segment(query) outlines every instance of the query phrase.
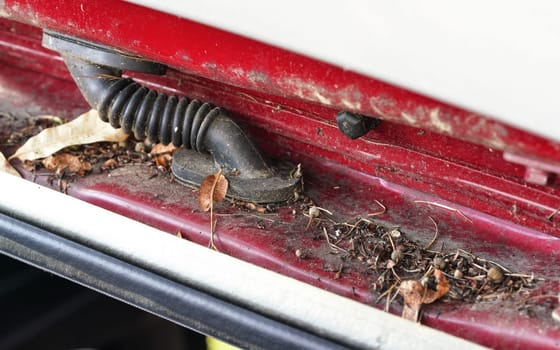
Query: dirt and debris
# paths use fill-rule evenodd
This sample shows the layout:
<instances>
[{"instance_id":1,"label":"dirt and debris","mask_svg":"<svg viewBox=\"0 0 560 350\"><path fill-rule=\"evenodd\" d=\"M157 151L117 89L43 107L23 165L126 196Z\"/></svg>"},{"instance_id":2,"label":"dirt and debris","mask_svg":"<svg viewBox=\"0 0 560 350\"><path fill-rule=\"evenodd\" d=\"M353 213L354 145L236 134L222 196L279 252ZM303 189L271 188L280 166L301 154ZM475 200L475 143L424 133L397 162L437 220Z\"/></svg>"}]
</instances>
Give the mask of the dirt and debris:
<instances>
[{"instance_id":1,"label":"dirt and debris","mask_svg":"<svg viewBox=\"0 0 560 350\"><path fill-rule=\"evenodd\" d=\"M227 192L228 186L228 180L222 174L221 168L218 173L209 175L204 178L200 186L198 198L199 208L205 212L210 210L213 206L213 202L221 202L225 197Z\"/></svg>"},{"instance_id":2,"label":"dirt and debris","mask_svg":"<svg viewBox=\"0 0 560 350\"><path fill-rule=\"evenodd\" d=\"M58 153L58 154L49 156L42 160L42 165L47 169L55 172L56 175L60 176L66 171L77 174L79 176L83 176L92 169L92 165L87 161L82 160L80 156L69 154L71 153Z\"/></svg>"},{"instance_id":3,"label":"dirt and debris","mask_svg":"<svg viewBox=\"0 0 560 350\"><path fill-rule=\"evenodd\" d=\"M28 160L23 162L23 168L28 172L30 172L32 177L48 175L48 183L65 193L71 184L78 178L90 174L109 173L113 170L131 164L146 164L146 166L156 169L155 176L170 176L169 164L162 166L157 164L156 157L144 151L145 147L140 151L136 151L138 144L144 143L131 140L119 143L102 142L68 147L44 159ZM50 171L47 175L41 169L46 169Z\"/></svg>"},{"instance_id":4,"label":"dirt and debris","mask_svg":"<svg viewBox=\"0 0 560 350\"><path fill-rule=\"evenodd\" d=\"M370 288L379 296L377 302L385 301L385 310L389 310L391 304L399 294L404 296L404 313L408 319L418 320L421 305L440 299L445 302L454 301L468 303L499 299L504 300L528 291L535 287L539 279L534 274L517 273L494 261L480 257L463 249L446 250L442 243L439 249L430 248L437 244L438 228L434 220L435 230L434 238L426 245L422 245L408 238L405 232L398 227L385 224L371 218L384 212L386 207L367 218L357 218L343 222L337 222L329 215L319 214L311 210L315 205L309 205L308 216L312 225L319 232L329 246L330 254L339 256L347 266L359 266L369 274L376 276Z\"/></svg>"},{"instance_id":5,"label":"dirt and debris","mask_svg":"<svg viewBox=\"0 0 560 350\"><path fill-rule=\"evenodd\" d=\"M0 172L4 172L12 175L18 177L22 177L19 173L11 164L5 157L3 153L1 151L0 154Z\"/></svg>"},{"instance_id":6,"label":"dirt and debris","mask_svg":"<svg viewBox=\"0 0 560 350\"><path fill-rule=\"evenodd\" d=\"M67 147L78 145L88 144L96 142L123 142L129 137L120 129L114 129L107 123L102 122L95 110L91 110L69 122L44 129L36 135L28 139L9 159L17 158L22 161L39 159L47 157ZM49 120L55 120L54 116Z\"/></svg>"},{"instance_id":7,"label":"dirt and debris","mask_svg":"<svg viewBox=\"0 0 560 350\"><path fill-rule=\"evenodd\" d=\"M399 294L403 297L404 301L402 317L411 321L418 322L420 317L421 309L423 305L432 303L444 296L449 290L449 283L445 275L438 269L434 267L433 273L428 276L424 276L421 280L405 280L400 283L398 287Z\"/></svg>"},{"instance_id":8,"label":"dirt and debris","mask_svg":"<svg viewBox=\"0 0 560 350\"><path fill-rule=\"evenodd\" d=\"M149 153L153 158L158 169L164 171L168 171L170 168L174 153L177 149L172 143L165 145L159 143L154 145L151 149ZM137 145L143 145L139 147L135 146L135 150L138 149L142 151L146 150L146 143L137 142Z\"/></svg>"},{"instance_id":9,"label":"dirt and debris","mask_svg":"<svg viewBox=\"0 0 560 350\"><path fill-rule=\"evenodd\" d=\"M215 229L214 214L214 202L220 202L225 198L229 184L227 179L222 174L222 168L215 174L211 174L204 178L200 186L198 198L199 208L204 211L210 211L210 238L209 247L215 250L218 250L214 242L214 233Z\"/></svg>"},{"instance_id":10,"label":"dirt and debris","mask_svg":"<svg viewBox=\"0 0 560 350\"><path fill-rule=\"evenodd\" d=\"M363 217L357 217L350 220L335 220L332 212L317 205L303 191L294 193L293 199L284 205L291 207L293 216L303 215L307 217L301 229L326 241L330 254L338 257L341 262L330 268L336 280L357 266L360 273L364 273L373 278L370 288L378 297L377 302L383 302L387 311L399 295L404 296L403 315L412 320L419 320L422 305L436 301L472 303L496 299L509 299L535 287L539 279L532 274L518 273L497 262L478 256L473 252L460 249L448 250L438 243L438 223L429 216L434 225L434 237L428 244L422 245L408 238L406 233L397 226L392 226L376 219L388 210L381 202L375 201L380 209ZM55 173L50 175L59 182L60 188L65 191L71 181L80 176L111 171L126 164L141 163L156 169L158 174L168 175L174 148L129 140L118 143L101 142L67 147L43 160L29 160L24 162L24 167L34 173L45 167ZM278 205L261 205L239 201L230 201L232 207L251 212L261 218L277 209ZM13 134L7 142L11 144L20 143L32 132L36 132L48 124L57 124L56 119L39 120L21 132ZM212 202L222 200L215 197L217 191L223 200L219 179L224 175L216 174L207 182L211 185L205 196L203 210L210 210ZM301 260L310 259L314 255L305 248L297 248L294 256ZM299 165L292 171L291 176L303 179L303 168ZM517 309L530 311L533 299L527 299ZM213 247L214 219L211 217L211 244ZM470 218L455 210L467 222L471 222ZM416 201L428 205L435 205L438 203Z\"/></svg>"},{"instance_id":11,"label":"dirt and debris","mask_svg":"<svg viewBox=\"0 0 560 350\"><path fill-rule=\"evenodd\" d=\"M21 144L27 140L27 139L45 129L62 124L63 122L59 117L47 115L33 116L29 116L25 118L19 118L15 116L10 116L4 113L0 112L0 117L10 117L10 125L14 125L12 130L7 134L4 135L4 129L0 134L0 142L5 146L12 146Z\"/></svg>"}]
</instances>

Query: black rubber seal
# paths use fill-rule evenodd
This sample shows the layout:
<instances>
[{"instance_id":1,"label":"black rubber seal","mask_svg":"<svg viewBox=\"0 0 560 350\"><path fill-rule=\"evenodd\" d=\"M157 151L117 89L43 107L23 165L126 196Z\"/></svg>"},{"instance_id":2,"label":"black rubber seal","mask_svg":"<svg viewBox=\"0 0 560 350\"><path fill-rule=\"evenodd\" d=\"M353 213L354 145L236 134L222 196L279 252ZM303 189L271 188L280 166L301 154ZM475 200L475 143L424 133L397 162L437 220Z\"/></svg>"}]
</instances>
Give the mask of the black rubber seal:
<instances>
[{"instance_id":1,"label":"black rubber seal","mask_svg":"<svg viewBox=\"0 0 560 350\"><path fill-rule=\"evenodd\" d=\"M306 331L259 314L138 267L9 216L0 213L0 253L54 274L149 312L193 330L219 339L241 348L262 349L345 349L342 345Z\"/></svg>"}]
</instances>

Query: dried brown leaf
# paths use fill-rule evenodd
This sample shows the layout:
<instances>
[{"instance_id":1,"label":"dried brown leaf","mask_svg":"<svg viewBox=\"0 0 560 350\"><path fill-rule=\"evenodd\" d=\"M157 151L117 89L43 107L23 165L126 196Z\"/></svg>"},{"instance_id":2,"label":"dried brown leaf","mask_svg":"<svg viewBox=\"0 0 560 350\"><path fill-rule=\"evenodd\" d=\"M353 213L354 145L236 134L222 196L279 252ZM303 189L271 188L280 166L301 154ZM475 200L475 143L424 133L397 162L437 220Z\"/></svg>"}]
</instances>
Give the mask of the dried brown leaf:
<instances>
[{"instance_id":1,"label":"dried brown leaf","mask_svg":"<svg viewBox=\"0 0 560 350\"><path fill-rule=\"evenodd\" d=\"M101 169L104 170L108 170L116 168L119 165L116 159L112 158L107 160L102 164Z\"/></svg>"},{"instance_id":2,"label":"dried brown leaf","mask_svg":"<svg viewBox=\"0 0 560 350\"><path fill-rule=\"evenodd\" d=\"M435 290L423 285L420 281L412 280L406 280L401 283L398 288L399 293L403 296L404 302L402 317L409 320L416 322L419 320L420 311L423 304L428 304L433 302L445 295L449 290L449 284L444 274L440 270L435 269L433 274L437 284Z\"/></svg>"},{"instance_id":3,"label":"dried brown leaf","mask_svg":"<svg viewBox=\"0 0 560 350\"><path fill-rule=\"evenodd\" d=\"M168 169L170 165L172 160L172 156L169 154L163 154L156 157L155 158L155 163L158 168L161 168Z\"/></svg>"},{"instance_id":4,"label":"dried brown leaf","mask_svg":"<svg viewBox=\"0 0 560 350\"><path fill-rule=\"evenodd\" d=\"M220 170L218 173L207 176L202 182L199 191L199 208L204 211L209 211L214 200L216 202L221 202L225 198L229 184L227 179L222 175Z\"/></svg>"},{"instance_id":5,"label":"dried brown leaf","mask_svg":"<svg viewBox=\"0 0 560 350\"><path fill-rule=\"evenodd\" d=\"M47 169L53 171L58 174L62 173L66 170L72 173L75 173L82 176L93 168L89 162L80 160L80 158L71 154L67 153L59 154L45 158L42 162L43 166Z\"/></svg>"},{"instance_id":6,"label":"dried brown leaf","mask_svg":"<svg viewBox=\"0 0 560 350\"><path fill-rule=\"evenodd\" d=\"M160 143L158 143L151 148L150 154L155 156L159 155L168 154L173 154L177 148L171 143L167 144L169 145L164 145Z\"/></svg>"},{"instance_id":7,"label":"dried brown leaf","mask_svg":"<svg viewBox=\"0 0 560 350\"><path fill-rule=\"evenodd\" d=\"M4 172L18 177L22 177L21 176L18 172L9 162L2 153L1 151L0 153L0 172Z\"/></svg>"},{"instance_id":8,"label":"dried brown leaf","mask_svg":"<svg viewBox=\"0 0 560 350\"><path fill-rule=\"evenodd\" d=\"M44 130L37 135L32 137L9 158L18 158L23 161L43 158L53 154L61 149L69 146L86 144L103 141L112 142L121 142L127 139L128 136L120 129L115 129L108 123L103 122L99 117L97 111L91 110L68 123L50 128Z\"/></svg>"},{"instance_id":9,"label":"dried brown leaf","mask_svg":"<svg viewBox=\"0 0 560 350\"><path fill-rule=\"evenodd\" d=\"M172 154L178 149L171 143L167 145L164 145L160 143L153 146L150 152L150 154L154 157L155 163L158 168L166 170L170 167L172 159Z\"/></svg>"},{"instance_id":10,"label":"dried brown leaf","mask_svg":"<svg viewBox=\"0 0 560 350\"><path fill-rule=\"evenodd\" d=\"M242 202L241 205L242 205L246 208L252 211L255 211L259 213L266 213L267 210L266 207L263 207L251 202Z\"/></svg>"},{"instance_id":11,"label":"dried brown leaf","mask_svg":"<svg viewBox=\"0 0 560 350\"><path fill-rule=\"evenodd\" d=\"M433 302L445 295L449 290L449 283L443 272L438 269L435 269L433 274L437 283L436 287L436 291L430 290L432 289L426 288L427 292L422 300L423 304L428 304Z\"/></svg>"}]
</instances>

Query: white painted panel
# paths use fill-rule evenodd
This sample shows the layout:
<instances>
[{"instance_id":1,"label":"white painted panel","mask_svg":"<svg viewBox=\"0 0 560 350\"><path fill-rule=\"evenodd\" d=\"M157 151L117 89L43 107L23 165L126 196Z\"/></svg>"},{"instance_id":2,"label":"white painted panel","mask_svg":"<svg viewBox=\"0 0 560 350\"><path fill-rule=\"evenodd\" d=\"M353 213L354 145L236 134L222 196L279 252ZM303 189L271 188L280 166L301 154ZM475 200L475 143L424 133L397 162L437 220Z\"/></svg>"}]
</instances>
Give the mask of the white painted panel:
<instances>
[{"instance_id":1,"label":"white painted panel","mask_svg":"<svg viewBox=\"0 0 560 350\"><path fill-rule=\"evenodd\" d=\"M535 1L449 1L441 0L419 1L396 0L312 1L285 0L276 2L252 0L229 1L225 0L185 1L177 0L133 0L132 2L201 22L269 43L389 82L458 106L472 110L553 139L560 140L560 101L558 85L560 74L560 2L551 0Z\"/></svg>"}]
</instances>

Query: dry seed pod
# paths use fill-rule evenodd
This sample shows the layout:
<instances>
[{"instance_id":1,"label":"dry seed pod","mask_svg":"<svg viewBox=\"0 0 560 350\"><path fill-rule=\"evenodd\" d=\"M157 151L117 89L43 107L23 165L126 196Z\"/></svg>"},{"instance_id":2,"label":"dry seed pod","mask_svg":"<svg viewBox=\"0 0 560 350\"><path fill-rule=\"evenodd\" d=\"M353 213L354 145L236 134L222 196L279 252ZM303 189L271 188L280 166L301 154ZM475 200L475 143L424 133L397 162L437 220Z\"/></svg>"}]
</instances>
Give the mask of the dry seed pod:
<instances>
[{"instance_id":1,"label":"dry seed pod","mask_svg":"<svg viewBox=\"0 0 560 350\"><path fill-rule=\"evenodd\" d=\"M310 218L315 218L319 217L320 213L320 211L317 206L313 206L309 208L309 210L308 214Z\"/></svg>"},{"instance_id":2,"label":"dry seed pod","mask_svg":"<svg viewBox=\"0 0 560 350\"><path fill-rule=\"evenodd\" d=\"M461 279L463 276L463 272L461 270L457 269L456 269L453 274L453 277L457 279Z\"/></svg>"},{"instance_id":3,"label":"dry seed pod","mask_svg":"<svg viewBox=\"0 0 560 350\"><path fill-rule=\"evenodd\" d=\"M386 262L386 268L389 269L393 268L396 265L395 261L394 261L390 259Z\"/></svg>"},{"instance_id":4,"label":"dry seed pod","mask_svg":"<svg viewBox=\"0 0 560 350\"><path fill-rule=\"evenodd\" d=\"M391 254L391 260L395 261L393 262L398 262L402 257L402 251L398 249L395 249Z\"/></svg>"},{"instance_id":5,"label":"dry seed pod","mask_svg":"<svg viewBox=\"0 0 560 350\"><path fill-rule=\"evenodd\" d=\"M146 150L146 146L145 144L141 142L137 142L135 145L135 148L134 148L136 152L145 152Z\"/></svg>"},{"instance_id":6,"label":"dry seed pod","mask_svg":"<svg viewBox=\"0 0 560 350\"><path fill-rule=\"evenodd\" d=\"M442 258L438 256L436 256L435 258L434 256L433 263L434 267L435 267L441 270L444 270L447 264L445 260Z\"/></svg>"},{"instance_id":7,"label":"dry seed pod","mask_svg":"<svg viewBox=\"0 0 560 350\"><path fill-rule=\"evenodd\" d=\"M487 272L487 277L491 282L496 283L500 283L503 281L504 277L504 273L501 268L500 268L496 266L492 266Z\"/></svg>"}]
</instances>

